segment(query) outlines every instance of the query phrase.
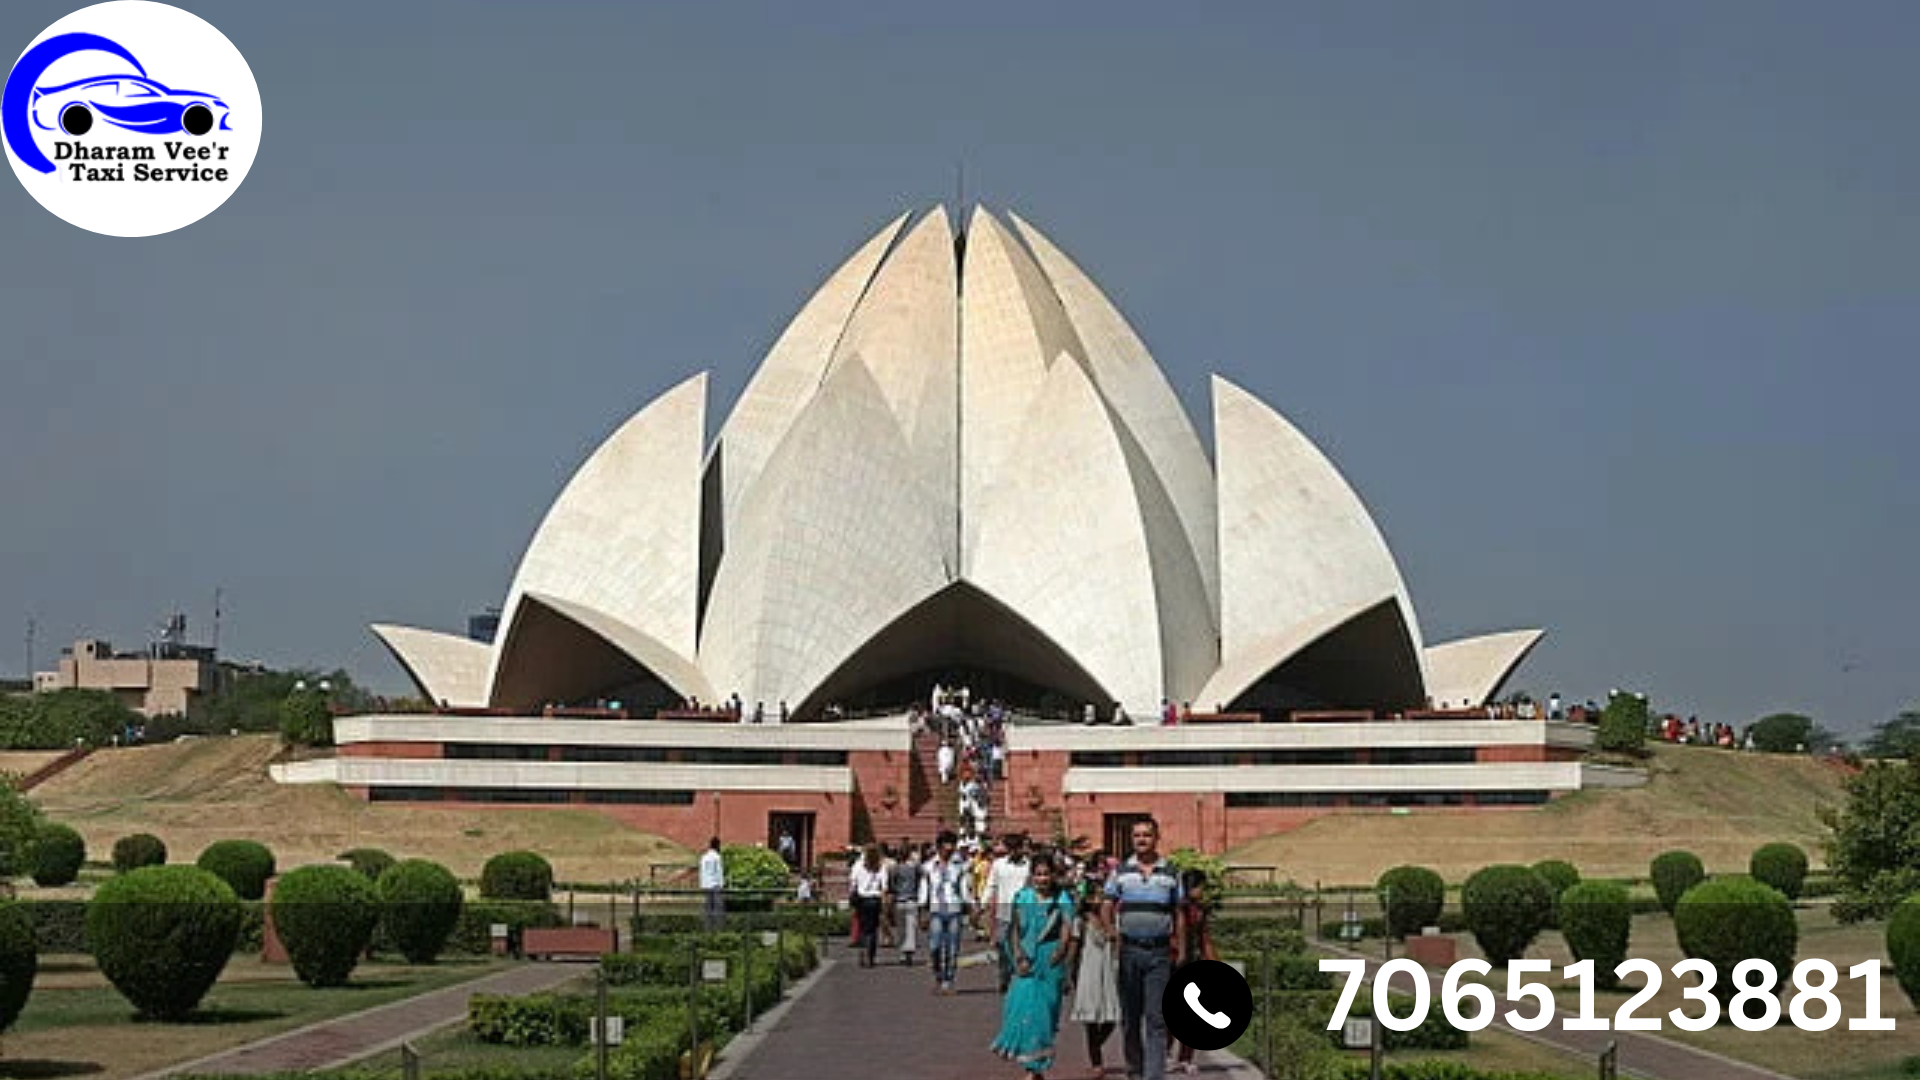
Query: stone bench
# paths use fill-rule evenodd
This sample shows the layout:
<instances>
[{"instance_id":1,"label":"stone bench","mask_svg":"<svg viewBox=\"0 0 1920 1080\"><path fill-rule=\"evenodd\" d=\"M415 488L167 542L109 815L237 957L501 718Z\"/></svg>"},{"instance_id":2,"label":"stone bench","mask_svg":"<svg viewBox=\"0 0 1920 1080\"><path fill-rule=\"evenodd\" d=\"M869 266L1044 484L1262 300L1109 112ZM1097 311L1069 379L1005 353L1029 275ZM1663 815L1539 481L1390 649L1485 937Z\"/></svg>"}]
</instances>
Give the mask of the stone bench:
<instances>
[{"instance_id":1,"label":"stone bench","mask_svg":"<svg viewBox=\"0 0 1920 1080\"><path fill-rule=\"evenodd\" d=\"M580 959L594 959L618 951L617 934L614 929L593 927L530 928L522 930L521 953L531 959L573 958Z\"/></svg>"}]
</instances>

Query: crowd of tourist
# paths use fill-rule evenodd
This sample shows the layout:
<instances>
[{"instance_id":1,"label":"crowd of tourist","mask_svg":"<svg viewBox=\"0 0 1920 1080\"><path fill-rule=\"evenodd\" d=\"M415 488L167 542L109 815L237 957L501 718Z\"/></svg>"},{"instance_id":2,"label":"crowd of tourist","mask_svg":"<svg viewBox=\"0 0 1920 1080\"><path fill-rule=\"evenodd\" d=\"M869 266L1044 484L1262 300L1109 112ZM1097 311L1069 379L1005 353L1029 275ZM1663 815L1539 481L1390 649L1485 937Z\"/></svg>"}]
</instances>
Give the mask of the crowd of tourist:
<instances>
[{"instance_id":1,"label":"crowd of tourist","mask_svg":"<svg viewBox=\"0 0 1920 1080\"><path fill-rule=\"evenodd\" d=\"M1006 726L1010 713L999 701L976 701L970 687L947 688L936 684L930 695L929 708L923 711L916 704L909 717L914 732L929 731L939 740L935 761L941 787L958 782L956 808L963 841L977 841L989 833L992 787L1006 776Z\"/></svg>"},{"instance_id":2,"label":"crowd of tourist","mask_svg":"<svg viewBox=\"0 0 1920 1080\"><path fill-rule=\"evenodd\" d=\"M1118 1029L1128 1076L1162 1080L1169 1062L1169 1038L1160 1003L1173 969L1190 959L1217 959L1209 933L1204 875L1195 869L1180 873L1159 850L1159 827L1150 819L1134 824L1124 861L1099 851L1080 858L1064 850L1031 846L1026 837L1014 834L988 844L944 829L932 845L868 845L859 852L848 877L848 900L854 916L852 936L860 966L874 967L885 949L907 967L917 964L922 936L935 994L954 994L961 944L968 934L987 944L1003 999L1001 1025L990 1050L1040 1078L1052 1068L1062 1021L1080 1025L1094 1069L1103 1070L1107 1043ZM1192 1048L1178 1046L1173 1062L1192 1074Z\"/></svg>"}]
</instances>

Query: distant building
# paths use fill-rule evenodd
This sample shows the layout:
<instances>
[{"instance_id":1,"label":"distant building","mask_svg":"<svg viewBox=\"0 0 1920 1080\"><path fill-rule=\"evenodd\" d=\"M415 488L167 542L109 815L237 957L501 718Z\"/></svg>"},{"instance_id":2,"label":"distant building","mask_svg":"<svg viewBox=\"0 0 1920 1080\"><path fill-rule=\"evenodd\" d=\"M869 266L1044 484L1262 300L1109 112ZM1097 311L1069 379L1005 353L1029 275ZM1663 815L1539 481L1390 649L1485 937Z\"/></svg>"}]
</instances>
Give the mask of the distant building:
<instances>
[{"instance_id":1,"label":"distant building","mask_svg":"<svg viewBox=\"0 0 1920 1080\"><path fill-rule=\"evenodd\" d=\"M213 648L183 644L171 633L165 640L151 644L143 653L116 653L106 640L82 639L62 651L57 670L33 673L33 688L37 693L66 689L90 689L111 692L130 708L147 716L186 713L191 702L217 688L218 671Z\"/></svg>"},{"instance_id":2,"label":"distant building","mask_svg":"<svg viewBox=\"0 0 1920 1080\"><path fill-rule=\"evenodd\" d=\"M470 615L467 624L467 636L470 640L490 645L495 641L502 617L502 608L492 607L481 613Z\"/></svg>"}]
</instances>

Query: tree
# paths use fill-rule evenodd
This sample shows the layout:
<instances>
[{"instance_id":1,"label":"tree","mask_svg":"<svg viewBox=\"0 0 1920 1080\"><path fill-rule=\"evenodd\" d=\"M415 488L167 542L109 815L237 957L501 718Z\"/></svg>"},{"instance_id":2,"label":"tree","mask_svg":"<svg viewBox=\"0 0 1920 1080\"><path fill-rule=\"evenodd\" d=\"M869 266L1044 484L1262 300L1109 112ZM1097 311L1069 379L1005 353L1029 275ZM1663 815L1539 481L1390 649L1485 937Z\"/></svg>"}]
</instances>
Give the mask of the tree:
<instances>
[{"instance_id":1,"label":"tree","mask_svg":"<svg viewBox=\"0 0 1920 1080\"><path fill-rule=\"evenodd\" d=\"M1862 751L1867 757L1911 759L1920 751L1920 704L1901 712L1894 718L1877 725L1868 739L1862 746Z\"/></svg>"},{"instance_id":2,"label":"tree","mask_svg":"<svg viewBox=\"0 0 1920 1080\"><path fill-rule=\"evenodd\" d=\"M1832 908L1836 917L1846 922L1885 917L1903 898L1920 891L1920 769L1904 763L1874 762L1845 782L1847 800L1839 810L1823 809L1822 817L1828 827L1827 864L1839 886L1839 898Z\"/></svg>"},{"instance_id":3,"label":"tree","mask_svg":"<svg viewBox=\"0 0 1920 1080\"><path fill-rule=\"evenodd\" d=\"M1803 753L1815 748L1815 724L1809 716L1792 713L1775 713L1762 718L1749 726L1746 733L1755 749L1775 753Z\"/></svg>"},{"instance_id":4,"label":"tree","mask_svg":"<svg viewBox=\"0 0 1920 1080\"><path fill-rule=\"evenodd\" d=\"M327 746L333 744L332 715L326 695L318 690L307 689L293 691L281 704L280 731L284 742L290 745Z\"/></svg>"},{"instance_id":5,"label":"tree","mask_svg":"<svg viewBox=\"0 0 1920 1080\"><path fill-rule=\"evenodd\" d=\"M1596 744L1599 749L1625 753L1641 753L1647 731L1649 710L1646 698L1640 694L1613 692L1601 714L1596 735Z\"/></svg>"},{"instance_id":6,"label":"tree","mask_svg":"<svg viewBox=\"0 0 1920 1080\"><path fill-rule=\"evenodd\" d=\"M32 871L31 857L33 846L42 826L40 814L37 808L10 783L0 782L0 879Z\"/></svg>"}]
</instances>

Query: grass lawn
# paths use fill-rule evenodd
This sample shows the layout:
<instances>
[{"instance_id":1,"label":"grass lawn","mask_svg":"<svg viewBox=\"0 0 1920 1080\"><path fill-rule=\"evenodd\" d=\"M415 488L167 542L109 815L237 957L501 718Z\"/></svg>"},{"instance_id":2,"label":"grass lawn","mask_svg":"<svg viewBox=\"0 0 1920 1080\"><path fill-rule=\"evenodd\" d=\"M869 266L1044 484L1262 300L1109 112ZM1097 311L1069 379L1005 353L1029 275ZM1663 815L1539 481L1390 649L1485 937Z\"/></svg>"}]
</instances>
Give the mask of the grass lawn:
<instances>
[{"instance_id":1,"label":"grass lawn","mask_svg":"<svg viewBox=\"0 0 1920 1080\"><path fill-rule=\"evenodd\" d=\"M1712 748L1656 745L1648 762L1650 781L1644 788L1579 791L1540 807L1471 811L1417 809L1405 814L1367 811L1328 814L1288 831L1258 838L1225 853L1229 865L1275 866L1277 876L1301 883L1372 883L1384 869L1407 862L1432 867L1453 883L1489 864L1564 858L1590 877L1645 877L1651 856L1672 847L1696 851L1711 872L1745 872L1751 851L1765 842L1790 840L1815 853L1826 833L1817 816L1821 804L1842 802L1843 769L1809 756L1730 752Z\"/></svg>"},{"instance_id":2,"label":"grass lawn","mask_svg":"<svg viewBox=\"0 0 1920 1080\"><path fill-rule=\"evenodd\" d=\"M430 1077L436 1073L475 1069L510 1070L519 1075L530 1076L565 1074L591 1051L587 1048L574 1046L514 1048L481 1042L463 1024L445 1029L415 1044L415 1049L421 1054L422 1075ZM365 1060L354 1067L356 1072L371 1068L399 1076L401 1067L398 1051L393 1051Z\"/></svg>"},{"instance_id":3,"label":"grass lawn","mask_svg":"<svg viewBox=\"0 0 1920 1080\"><path fill-rule=\"evenodd\" d=\"M1766 1032L1746 1032L1724 1021L1714 1029L1698 1033L1679 1030L1666 1015L1683 1004L1682 984L1670 975L1672 965L1683 959L1669 918L1659 914L1635 917L1628 955L1651 960L1669 973L1656 994L1635 1015L1661 1019L1660 1036L1810 1080L1893 1080L1913 1075L1900 1070L1903 1059L1920 1056L1920 1018L1885 967L1884 922L1838 925L1824 905L1800 908L1801 933L1797 959L1826 958L1838 968L1842 977L1834 992L1842 1006L1842 1023L1824 1033L1796 1029L1783 1011L1781 1022ZM1872 957L1883 959L1880 993L1882 1014L1895 1020L1896 1030L1888 1032L1848 1030L1845 1020L1865 1015L1865 988L1861 980L1845 978L1847 967ZM1561 935L1549 930L1528 950L1527 957L1549 959L1559 968L1573 961ZM1610 1019L1629 998L1645 986L1637 976L1623 983L1623 990L1596 992L1596 1013ZM1570 1011L1579 1008L1578 992L1569 984L1560 987L1557 973L1539 980L1555 987L1559 1006ZM1461 957L1481 957L1470 934L1458 935ZM1506 975L1497 970L1483 980L1495 989L1497 999L1504 998ZM1687 1001L1685 1013L1696 1016L1701 1006Z\"/></svg>"},{"instance_id":4,"label":"grass lawn","mask_svg":"<svg viewBox=\"0 0 1920 1080\"><path fill-rule=\"evenodd\" d=\"M126 1077L211 1054L314 1022L370 1008L485 975L501 968L503 961L451 959L432 966L366 963L356 971L353 985L336 989L313 989L298 982L287 967L263 965L253 958L236 957L193 1018L181 1025L134 1021L127 1001L95 976L92 984L63 989L39 985L14 1027L5 1036L0 1078L41 1078L85 1075L104 1080Z\"/></svg>"}]
</instances>

